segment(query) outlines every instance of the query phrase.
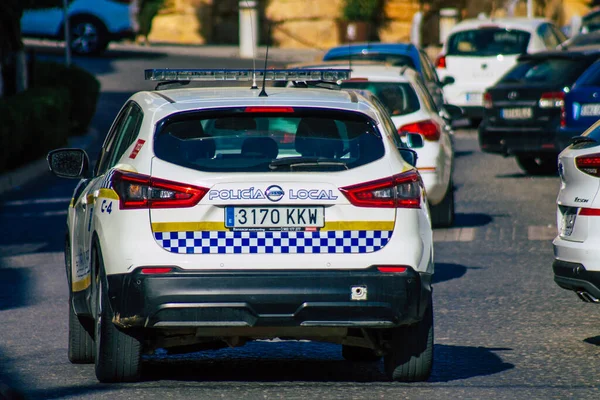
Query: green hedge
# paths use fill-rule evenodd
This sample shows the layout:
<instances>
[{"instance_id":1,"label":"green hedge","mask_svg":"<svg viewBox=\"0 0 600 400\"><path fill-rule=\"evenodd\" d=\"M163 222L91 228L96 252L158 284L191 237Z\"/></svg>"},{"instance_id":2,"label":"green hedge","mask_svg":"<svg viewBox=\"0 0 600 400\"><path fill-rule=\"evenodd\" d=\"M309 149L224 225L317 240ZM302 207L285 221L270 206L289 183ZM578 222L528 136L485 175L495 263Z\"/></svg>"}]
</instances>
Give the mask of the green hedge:
<instances>
[{"instance_id":1,"label":"green hedge","mask_svg":"<svg viewBox=\"0 0 600 400\"><path fill-rule=\"evenodd\" d=\"M71 135L77 135L82 134L86 132L95 113L98 98L100 90L100 85L97 79L88 72L83 69L76 66L67 67L61 64L48 62L35 63L31 80L31 87L45 87L64 86L68 88L70 96L72 100L72 107L70 112L71 128Z\"/></svg>"},{"instance_id":2,"label":"green hedge","mask_svg":"<svg viewBox=\"0 0 600 400\"><path fill-rule=\"evenodd\" d=\"M68 137L85 133L95 112L100 86L95 77L84 70L75 66L69 67L54 63L37 63L34 68L30 89L16 95L0 99L0 173L13 169L44 156L49 150L67 145Z\"/></svg>"}]
</instances>

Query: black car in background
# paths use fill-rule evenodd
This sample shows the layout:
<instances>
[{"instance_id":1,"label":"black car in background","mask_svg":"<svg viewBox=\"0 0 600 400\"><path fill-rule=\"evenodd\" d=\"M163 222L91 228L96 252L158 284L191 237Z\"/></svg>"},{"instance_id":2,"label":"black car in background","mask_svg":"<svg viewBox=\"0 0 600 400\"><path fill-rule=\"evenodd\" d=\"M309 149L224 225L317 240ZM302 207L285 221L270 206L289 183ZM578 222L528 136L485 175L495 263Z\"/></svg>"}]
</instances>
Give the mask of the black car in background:
<instances>
[{"instance_id":1,"label":"black car in background","mask_svg":"<svg viewBox=\"0 0 600 400\"><path fill-rule=\"evenodd\" d=\"M600 57L600 48L589 48L583 47L578 49L550 51L520 56L516 65L510 70L493 86L487 89L484 95L484 118L479 127L479 144L483 152L500 154L506 156L514 156L523 171L532 175L556 173L558 153L568 145L571 137L560 133L560 128L565 122L564 97L580 75Z\"/></svg>"}]
</instances>

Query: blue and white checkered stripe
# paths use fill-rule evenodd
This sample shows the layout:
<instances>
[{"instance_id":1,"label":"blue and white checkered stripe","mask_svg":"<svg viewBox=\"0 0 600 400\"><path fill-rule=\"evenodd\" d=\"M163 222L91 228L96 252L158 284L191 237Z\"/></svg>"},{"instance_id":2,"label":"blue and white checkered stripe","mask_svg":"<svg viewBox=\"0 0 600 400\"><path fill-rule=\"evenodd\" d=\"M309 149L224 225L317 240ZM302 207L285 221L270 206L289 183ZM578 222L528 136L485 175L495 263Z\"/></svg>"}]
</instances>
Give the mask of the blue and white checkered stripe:
<instances>
[{"instance_id":1,"label":"blue and white checkered stripe","mask_svg":"<svg viewBox=\"0 0 600 400\"><path fill-rule=\"evenodd\" d=\"M236 231L199 231L177 232L154 232L155 239L165 249L173 253L194 254L269 254L338 253L370 253L381 249L387 244L392 235L392 231L372 230L356 230L352 231L319 231L315 232L295 231L272 231L258 232Z\"/></svg>"},{"instance_id":2,"label":"blue and white checkered stripe","mask_svg":"<svg viewBox=\"0 0 600 400\"><path fill-rule=\"evenodd\" d=\"M115 169L111 169L110 171L106 173L104 177L102 179L100 184L100 188L112 188L112 178L115 172Z\"/></svg>"}]
</instances>

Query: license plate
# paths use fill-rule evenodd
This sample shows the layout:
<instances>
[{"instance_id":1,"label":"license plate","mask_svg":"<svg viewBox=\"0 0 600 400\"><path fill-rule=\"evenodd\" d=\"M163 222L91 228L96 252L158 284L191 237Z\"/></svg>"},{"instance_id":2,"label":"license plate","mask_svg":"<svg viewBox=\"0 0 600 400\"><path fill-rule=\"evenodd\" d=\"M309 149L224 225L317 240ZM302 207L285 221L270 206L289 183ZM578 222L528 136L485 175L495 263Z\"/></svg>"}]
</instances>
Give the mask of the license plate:
<instances>
[{"instance_id":1,"label":"license plate","mask_svg":"<svg viewBox=\"0 0 600 400\"><path fill-rule=\"evenodd\" d=\"M472 93L467 93L466 96L466 101L469 103L482 104L483 102L483 94L479 92L474 92Z\"/></svg>"},{"instance_id":2,"label":"license plate","mask_svg":"<svg viewBox=\"0 0 600 400\"><path fill-rule=\"evenodd\" d=\"M501 110L501 114L502 118L507 119L530 119L533 113L531 108L505 108Z\"/></svg>"},{"instance_id":3,"label":"license plate","mask_svg":"<svg viewBox=\"0 0 600 400\"><path fill-rule=\"evenodd\" d=\"M600 114L600 104L584 104L586 105L582 105L580 115L583 116L599 116Z\"/></svg>"},{"instance_id":4,"label":"license plate","mask_svg":"<svg viewBox=\"0 0 600 400\"><path fill-rule=\"evenodd\" d=\"M324 226L324 207L225 207L225 227L235 229L256 229L279 230L307 230L310 228L319 228Z\"/></svg>"},{"instance_id":5,"label":"license plate","mask_svg":"<svg viewBox=\"0 0 600 400\"><path fill-rule=\"evenodd\" d=\"M577 214L577 208L571 208L566 210L562 217L561 236L571 236L573 232L575 222Z\"/></svg>"}]
</instances>

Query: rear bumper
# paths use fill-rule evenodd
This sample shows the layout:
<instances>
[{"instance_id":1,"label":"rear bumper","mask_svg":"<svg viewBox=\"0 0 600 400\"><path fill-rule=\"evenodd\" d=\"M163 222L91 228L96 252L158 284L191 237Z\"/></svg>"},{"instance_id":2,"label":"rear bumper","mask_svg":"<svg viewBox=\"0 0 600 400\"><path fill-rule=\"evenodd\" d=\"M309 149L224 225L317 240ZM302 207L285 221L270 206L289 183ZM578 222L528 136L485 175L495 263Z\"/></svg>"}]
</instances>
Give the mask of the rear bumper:
<instances>
[{"instance_id":1,"label":"rear bumper","mask_svg":"<svg viewBox=\"0 0 600 400\"><path fill-rule=\"evenodd\" d=\"M554 281L562 288L579 293L581 298L590 301L589 299L600 299L600 272L596 271L587 271L583 264L559 260L555 260L553 264L554 277ZM592 298L585 296L581 296L581 293L591 294Z\"/></svg>"},{"instance_id":2,"label":"rear bumper","mask_svg":"<svg viewBox=\"0 0 600 400\"><path fill-rule=\"evenodd\" d=\"M499 154L508 156L523 153L558 153L568 146L572 136L569 133L554 129L525 128L515 127L493 127L488 125L484 122L479 128L478 135L480 148L483 152Z\"/></svg>"},{"instance_id":3,"label":"rear bumper","mask_svg":"<svg viewBox=\"0 0 600 400\"><path fill-rule=\"evenodd\" d=\"M461 108L464 112L465 117L471 119L479 119L483 118L484 114L484 107L480 106L468 106L460 105Z\"/></svg>"},{"instance_id":4,"label":"rear bumper","mask_svg":"<svg viewBox=\"0 0 600 400\"><path fill-rule=\"evenodd\" d=\"M163 275L146 275L137 270L129 274L108 275L107 279L110 301L114 317L113 322L123 328L141 327L148 328L209 327L297 327L301 326L324 327L367 327L382 328L414 323L421 319L430 297L431 287L431 274L418 274L411 267L405 273L382 273L373 267L365 270L323 271L240 271L188 272L178 271ZM356 295L357 287L366 292L365 298Z\"/></svg>"}]
</instances>

